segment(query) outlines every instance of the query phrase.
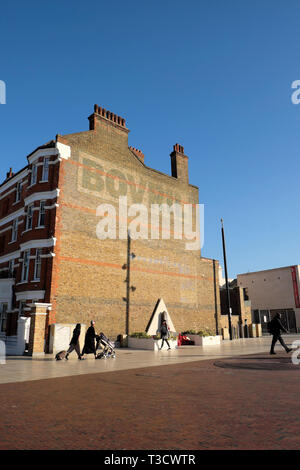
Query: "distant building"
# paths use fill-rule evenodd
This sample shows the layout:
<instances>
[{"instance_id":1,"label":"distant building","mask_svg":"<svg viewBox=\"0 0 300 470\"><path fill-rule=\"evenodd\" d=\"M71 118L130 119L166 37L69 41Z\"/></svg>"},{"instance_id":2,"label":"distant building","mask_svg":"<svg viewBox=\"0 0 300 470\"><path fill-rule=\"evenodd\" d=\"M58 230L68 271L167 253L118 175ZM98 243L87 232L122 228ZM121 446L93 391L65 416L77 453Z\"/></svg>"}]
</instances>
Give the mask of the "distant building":
<instances>
[{"instance_id":1,"label":"distant building","mask_svg":"<svg viewBox=\"0 0 300 470\"><path fill-rule=\"evenodd\" d=\"M231 313L231 322L234 329L234 337L238 338L244 336L244 326L252 324L251 305L251 301L248 294L248 289L237 286L237 279L229 280L229 289ZM224 279L224 284L220 285L221 318L221 326L224 328L228 328L228 315L227 292L225 283Z\"/></svg>"},{"instance_id":2,"label":"distant building","mask_svg":"<svg viewBox=\"0 0 300 470\"><path fill-rule=\"evenodd\" d=\"M219 265L219 285L220 287L224 287L226 284L226 280L224 276L223 278L223 269L221 265ZM228 281L229 283L233 281L235 279L228 278Z\"/></svg>"},{"instance_id":3,"label":"distant building","mask_svg":"<svg viewBox=\"0 0 300 470\"><path fill-rule=\"evenodd\" d=\"M239 274L237 278L239 288L247 289L247 293L251 301L252 319L254 323L261 323L263 332L267 333L267 322L278 312L282 313L282 319L285 326L290 332L300 332L300 298L299 294L300 288L300 265L291 266L249 273Z\"/></svg>"}]
</instances>

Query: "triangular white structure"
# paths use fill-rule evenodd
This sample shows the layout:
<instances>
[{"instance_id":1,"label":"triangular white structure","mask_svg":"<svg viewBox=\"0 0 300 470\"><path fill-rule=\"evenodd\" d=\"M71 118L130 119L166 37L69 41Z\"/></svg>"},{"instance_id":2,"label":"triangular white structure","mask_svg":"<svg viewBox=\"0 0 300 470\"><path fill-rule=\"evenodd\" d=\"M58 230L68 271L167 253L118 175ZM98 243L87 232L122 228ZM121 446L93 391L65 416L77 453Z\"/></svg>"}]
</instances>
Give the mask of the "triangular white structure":
<instances>
[{"instance_id":1,"label":"triangular white structure","mask_svg":"<svg viewBox=\"0 0 300 470\"><path fill-rule=\"evenodd\" d=\"M176 330L163 299L158 299L158 301L153 312L150 320L148 325L146 329L146 333L151 336L153 336L157 334L160 330L160 328L162 320L162 312L166 312L165 318L167 322L167 324L170 330L170 332L176 332Z\"/></svg>"}]
</instances>

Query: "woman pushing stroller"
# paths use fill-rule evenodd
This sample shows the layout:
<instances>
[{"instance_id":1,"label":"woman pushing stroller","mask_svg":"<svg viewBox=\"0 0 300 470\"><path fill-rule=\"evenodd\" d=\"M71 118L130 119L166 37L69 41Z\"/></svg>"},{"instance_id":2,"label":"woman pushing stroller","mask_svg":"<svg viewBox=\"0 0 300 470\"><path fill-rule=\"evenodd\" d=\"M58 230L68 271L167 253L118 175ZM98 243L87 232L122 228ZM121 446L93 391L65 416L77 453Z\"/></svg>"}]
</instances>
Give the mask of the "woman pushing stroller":
<instances>
[{"instance_id":1,"label":"woman pushing stroller","mask_svg":"<svg viewBox=\"0 0 300 470\"><path fill-rule=\"evenodd\" d=\"M96 335L95 328L95 322L91 320L90 326L87 331L85 337L85 341L81 356L85 354L94 354L95 359L97 358L95 340L99 337Z\"/></svg>"}]
</instances>

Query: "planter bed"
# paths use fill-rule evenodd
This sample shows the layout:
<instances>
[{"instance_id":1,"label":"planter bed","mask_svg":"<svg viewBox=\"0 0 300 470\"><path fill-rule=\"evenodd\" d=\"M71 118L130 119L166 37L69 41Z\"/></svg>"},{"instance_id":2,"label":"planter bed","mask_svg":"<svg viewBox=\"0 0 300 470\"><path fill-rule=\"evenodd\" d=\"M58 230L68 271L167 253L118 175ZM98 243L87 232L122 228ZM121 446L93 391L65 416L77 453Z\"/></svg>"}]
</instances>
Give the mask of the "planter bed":
<instances>
[{"instance_id":1,"label":"planter bed","mask_svg":"<svg viewBox=\"0 0 300 470\"><path fill-rule=\"evenodd\" d=\"M162 339L156 340L152 338L142 338L128 337L128 348L134 349L149 350L158 351L161 346L161 345ZM168 340L170 345L171 349L177 349L177 340ZM164 343L164 346L162 350L163 351L168 349L168 347L166 343Z\"/></svg>"},{"instance_id":2,"label":"planter bed","mask_svg":"<svg viewBox=\"0 0 300 470\"><path fill-rule=\"evenodd\" d=\"M187 334L187 335L195 344L195 346L212 346L219 345L221 344L222 336L218 335L219 336L202 336L191 334Z\"/></svg>"}]
</instances>

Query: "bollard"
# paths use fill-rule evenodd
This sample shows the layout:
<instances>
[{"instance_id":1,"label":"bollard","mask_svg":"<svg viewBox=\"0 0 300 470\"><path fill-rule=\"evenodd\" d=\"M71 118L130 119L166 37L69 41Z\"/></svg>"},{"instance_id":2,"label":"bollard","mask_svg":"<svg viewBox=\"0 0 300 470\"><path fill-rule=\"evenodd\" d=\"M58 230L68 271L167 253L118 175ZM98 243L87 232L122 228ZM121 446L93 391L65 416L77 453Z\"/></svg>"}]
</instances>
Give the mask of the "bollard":
<instances>
[{"instance_id":1,"label":"bollard","mask_svg":"<svg viewBox=\"0 0 300 470\"><path fill-rule=\"evenodd\" d=\"M231 339L229 337L229 333L228 328L222 328L222 334L223 340L227 340Z\"/></svg>"},{"instance_id":2,"label":"bollard","mask_svg":"<svg viewBox=\"0 0 300 470\"><path fill-rule=\"evenodd\" d=\"M256 332L256 337L261 337L262 335L262 329L261 324L255 324Z\"/></svg>"},{"instance_id":3,"label":"bollard","mask_svg":"<svg viewBox=\"0 0 300 470\"><path fill-rule=\"evenodd\" d=\"M6 345L4 341L0 340L0 364L2 365L6 364Z\"/></svg>"}]
</instances>

